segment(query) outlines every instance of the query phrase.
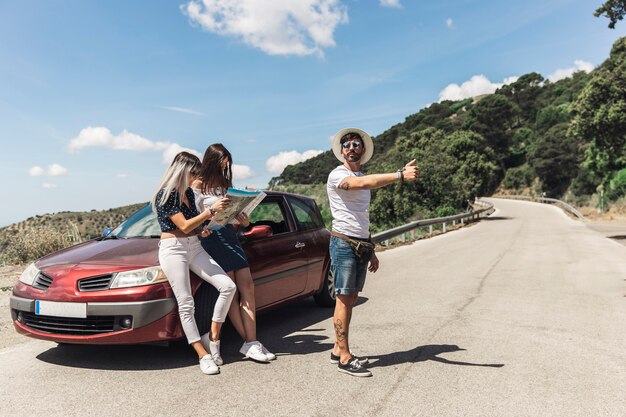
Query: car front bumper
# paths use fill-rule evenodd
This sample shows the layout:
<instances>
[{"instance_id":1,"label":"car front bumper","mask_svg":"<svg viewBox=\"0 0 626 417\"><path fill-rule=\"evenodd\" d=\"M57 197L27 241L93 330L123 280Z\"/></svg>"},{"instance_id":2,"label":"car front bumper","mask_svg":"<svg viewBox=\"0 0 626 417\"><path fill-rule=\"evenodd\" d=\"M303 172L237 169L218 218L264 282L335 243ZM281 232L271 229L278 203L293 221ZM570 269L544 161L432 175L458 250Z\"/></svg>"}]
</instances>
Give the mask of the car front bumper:
<instances>
[{"instance_id":1,"label":"car front bumper","mask_svg":"<svg viewBox=\"0 0 626 417\"><path fill-rule=\"evenodd\" d=\"M40 339L68 343L103 344L121 344L155 342L177 339L182 336L176 307L178 303L172 298L145 301L123 302L86 302L86 318L78 318L43 315L36 314L36 300L11 295L10 300L11 313L15 328L19 333Z\"/></svg>"}]
</instances>

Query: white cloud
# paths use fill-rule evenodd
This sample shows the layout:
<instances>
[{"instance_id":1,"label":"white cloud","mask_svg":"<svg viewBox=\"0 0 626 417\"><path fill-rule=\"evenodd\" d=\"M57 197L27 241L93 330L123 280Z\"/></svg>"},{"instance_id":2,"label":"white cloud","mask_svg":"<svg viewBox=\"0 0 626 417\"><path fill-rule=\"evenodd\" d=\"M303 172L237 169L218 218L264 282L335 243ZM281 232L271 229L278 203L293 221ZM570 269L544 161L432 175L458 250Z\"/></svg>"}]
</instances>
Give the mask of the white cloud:
<instances>
[{"instance_id":1,"label":"white cloud","mask_svg":"<svg viewBox=\"0 0 626 417\"><path fill-rule=\"evenodd\" d=\"M50 176L63 176L67 174L67 169L62 166L58 164L53 164L49 166L48 165L47 174Z\"/></svg>"},{"instance_id":2,"label":"white cloud","mask_svg":"<svg viewBox=\"0 0 626 417\"><path fill-rule=\"evenodd\" d=\"M509 84L517 80L518 77L508 77L501 83L492 83L488 78L483 75L474 75L470 80L466 81L460 85L454 83L447 86L439 93L439 102L446 100L459 100L476 96L494 93L499 88L506 84Z\"/></svg>"},{"instance_id":3,"label":"white cloud","mask_svg":"<svg viewBox=\"0 0 626 417\"><path fill-rule=\"evenodd\" d=\"M166 149L170 146L170 142L153 142L138 135L125 130L121 133L117 135L113 135L110 130L104 127L88 127L81 130L78 136L72 139L68 145L68 152L73 153L80 149L88 147L102 147L117 150L150 151L157 151Z\"/></svg>"},{"instance_id":4,"label":"white cloud","mask_svg":"<svg viewBox=\"0 0 626 417\"><path fill-rule=\"evenodd\" d=\"M233 179L240 180L251 178L254 174L252 170L249 166L243 165L234 164L232 165L233 175Z\"/></svg>"},{"instance_id":5,"label":"white cloud","mask_svg":"<svg viewBox=\"0 0 626 417\"><path fill-rule=\"evenodd\" d=\"M454 27L454 23L452 18L448 18L446 21L446 25L448 28L452 28Z\"/></svg>"},{"instance_id":6,"label":"white cloud","mask_svg":"<svg viewBox=\"0 0 626 417\"><path fill-rule=\"evenodd\" d=\"M181 6L181 10L187 15L192 23L198 25L207 31L221 36L237 38L246 44L259 49L270 55L314 55L323 56L323 48L336 46L333 35L335 29L339 24L348 22L347 8L341 4L339 0L193 0Z\"/></svg>"},{"instance_id":7,"label":"white cloud","mask_svg":"<svg viewBox=\"0 0 626 417\"><path fill-rule=\"evenodd\" d=\"M200 112L190 109L181 107L169 106L158 106L159 108L182 113L190 114L200 116L204 116L204 114Z\"/></svg>"},{"instance_id":8,"label":"white cloud","mask_svg":"<svg viewBox=\"0 0 626 417\"><path fill-rule=\"evenodd\" d=\"M119 173L115 176L119 178L125 178L129 177L129 174L125 173Z\"/></svg>"},{"instance_id":9,"label":"white cloud","mask_svg":"<svg viewBox=\"0 0 626 417\"><path fill-rule=\"evenodd\" d=\"M52 189L57 188L57 186L56 184L48 183L42 183L42 187L46 189Z\"/></svg>"},{"instance_id":10,"label":"white cloud","mask_svg":"<svg viewBox=\"0 0 626 417\"><path fill-rule=\"evenodd\" d=\"M182 146L176 143L172 143L164 150L163 155L163 163L169 166L177 154L183 151L186 151L195 155L202 160L202 154L194 149L182 147Z\"/></svg>"},{"instance_id":11,"label":"white cloud","mask_svg":"<svg viewBox=\"0 0 626 417\"><path fill-rule=\"evenodd\" d=\"M29 169L29 175L32 176L41 176L45 174L45 173L44 169L39 166L33 166L33 167Z\"/></svg>"},{"instance_id":12,"label":"white cloud","mask_svg":"<svg viewBox=\"0 0 626 417\"><path fill-rule=\"evenodd\" d=\"M588 62L581 60L575 60L575 66L573 67L562 69L558 69L547 77L551 82L555 82L565 78L571 77L575 72L582 71L589 73L594 69L594 65Z\"/></svg>"},{"instance_id":13,"label":"white cloud","mask_svg":"<svg viewBox=\"0 0 626 417\"><path fill-rule=\"evenodd\" d=\"M281 152L277 155L270 157L266 162L266 167L268 171L275 174L279 174L283 171L286 166L295 164L304 161L313 157L323 152L324 151L318 150L309 150L302 153L295 151Z\"/></svg>"},{"instance_id":14,"label":"white cloud","mask_svg":"<svg viewBox=\"0 0 626 417\"><path fill-rule=\"evenodd\" d=\"M384 7L391 7L398 8L402 8L402 5L400 4L400 0L379 0L379 4Z\"/></svg>"},{"instance_id":15,"label":"white cloud","mask_svg":"<svg viewBox=\"0 0 626 417\"><path fill-rule=\"evenodd\" d=\"M37 166L33 166L29 171L29 176L41 176L45 175L52 176L62 176L67 174L67 169L60 165L56 163L48 166L47 171L42 168L43 167Z\"/></svg>"}]
</instances>

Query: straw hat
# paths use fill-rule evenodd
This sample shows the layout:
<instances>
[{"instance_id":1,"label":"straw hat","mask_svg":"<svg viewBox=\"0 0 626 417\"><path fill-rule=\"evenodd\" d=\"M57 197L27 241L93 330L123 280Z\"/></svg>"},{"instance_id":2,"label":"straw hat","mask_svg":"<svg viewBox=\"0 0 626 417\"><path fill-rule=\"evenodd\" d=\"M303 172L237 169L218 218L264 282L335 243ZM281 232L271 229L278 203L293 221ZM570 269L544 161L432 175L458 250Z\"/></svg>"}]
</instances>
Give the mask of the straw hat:
<instances>
[{"instance_id":1,"label":"straw hat","mask_svg":"<svg viewBox=\"0 0 626 417\"><path fill-rule=\"evenodd\" d=\"M364 143L365 151L361 157L362 158L358 161L362 164L364 164L370 160L373 154L374 149L374 145L372 139L367 133L360 129L356 128L344 128L335 134L332 141L332 149L334 154L339 161L343 163L345 160L342 154L342 149L340 141L342 137L348 133L355 133L361 136Z\"/></svg>"}]
</instances>

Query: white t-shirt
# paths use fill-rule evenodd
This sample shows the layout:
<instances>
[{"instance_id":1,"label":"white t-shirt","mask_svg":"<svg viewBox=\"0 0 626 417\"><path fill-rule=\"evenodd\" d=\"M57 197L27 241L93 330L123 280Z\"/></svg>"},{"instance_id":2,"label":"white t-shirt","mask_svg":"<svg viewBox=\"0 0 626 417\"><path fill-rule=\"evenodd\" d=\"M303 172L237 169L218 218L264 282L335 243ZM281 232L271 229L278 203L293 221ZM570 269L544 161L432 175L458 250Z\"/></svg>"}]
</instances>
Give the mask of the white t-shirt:
<instances>
[{"instance_id":1,"label":"white t-shirt","mask_svg":"<svg viewBox=\"0 0 626 417\"><path fill-rule=\"evenodd\" d=\"M223 196L212 194L204 194L201 190L196 188L192 188L194 195L197 209L199 213L201 213L208 209L215 203Z\"/></svg>"},{"instance_id":2,"label":"white t-shirt","mask_svg":"<svg viewBox=\"0 0 626 417\"><path fill-rule=\"evenodd\" d=\"M332 225L332 230L349 236L361 238L368 238L370 234L369 225L369 208L371 196L370 190L346 190L338 188L343 179L349 176L364 176L362 172L354 172L342 165L334 169L329 175L327 183L327 191L331 212L333 218Z\"/></svg>"}]
</instances>

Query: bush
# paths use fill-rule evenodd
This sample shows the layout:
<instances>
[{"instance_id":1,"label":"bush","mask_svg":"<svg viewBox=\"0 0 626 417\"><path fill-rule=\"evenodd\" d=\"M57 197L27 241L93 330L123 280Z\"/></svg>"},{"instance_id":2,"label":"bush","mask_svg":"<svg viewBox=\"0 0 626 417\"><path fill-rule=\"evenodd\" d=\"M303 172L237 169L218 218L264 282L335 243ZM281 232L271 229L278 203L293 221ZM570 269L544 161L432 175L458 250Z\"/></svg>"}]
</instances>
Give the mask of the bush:
<instances>
[{"instance_id":1,"label":"bush","mask_svg":"<svg viewBox=\"0 0 626 417\"><path fill-rule=\"evenodd\" d=\"M45 255L67 247L79 242L75 242L67 230L59 231L58 229L48 226L38 226L27 229L18 234L7 237L3 250L0 256L0 263L5 264L17 265L29 263Z\"/></svg>"},{"instance_id":2,"label":"bush","mask_svg":"<svg viewBox=\"0 0 626 417\"><path fill-rule=\"evenodd\" d=\"M507 189L518 191L528 187L532 184L533 175L529 166L527 165L521 165L523 166L508 169L507 171L502 185Z\"/></svg>"},{"instance_id":3,"label":"bush","mask_svg":"<svg viewBox=\"0 0 626 417\"><path fill-rule=\"evenodd\" d=\"M457 214L457 210L450 206L449 207L448 205L437 208L434 213L435 217L444 217L451 216Z\"/></svg>"},{"instance_id":4,"label":"bush","mask_svg":"<svg viewBox=\"0 0 626 417\"><path fill-rule=\"evenodd\" d=\"M626 167L616 173L609 182L609 186L607 188L607 198L613 201L618 199L620 197L626 195Z\"/></svg>"}]
</instances>

